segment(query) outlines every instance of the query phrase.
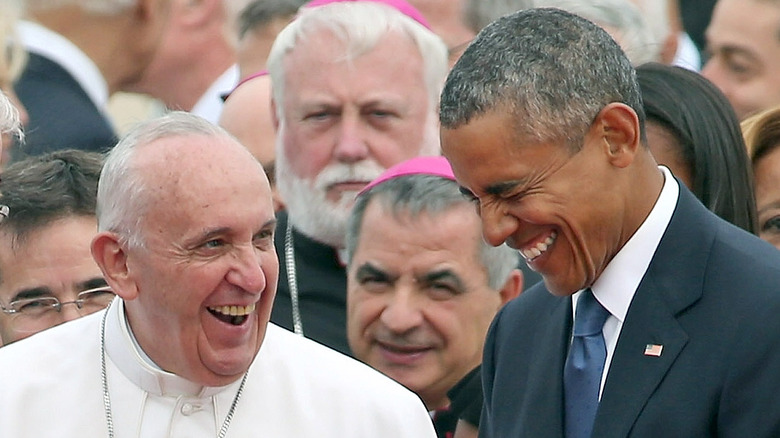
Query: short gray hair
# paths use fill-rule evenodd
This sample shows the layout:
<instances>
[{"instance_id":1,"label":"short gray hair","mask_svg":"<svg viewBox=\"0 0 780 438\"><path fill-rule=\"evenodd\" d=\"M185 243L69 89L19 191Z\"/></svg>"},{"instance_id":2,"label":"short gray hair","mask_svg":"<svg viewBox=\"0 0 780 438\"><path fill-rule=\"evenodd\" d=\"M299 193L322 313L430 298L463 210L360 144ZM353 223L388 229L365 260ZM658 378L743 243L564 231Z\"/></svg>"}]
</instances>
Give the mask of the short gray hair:
<instances>
[{"instance_id":1,"label":"short gray hair","mask_svg":"<svg viewBox=\"0 0 780 438\"><path fill-rule=\"evenodd\" d=\"M89 12L100 15L114 15L125 11L135 5L138 0L26 0L26 4L28 12L33 12L44 11L69 6L77 6Z\"/></svg>"},{"instance_id":2,"label":"short gray hair","mask_svg":"<svg viewBox=\"0 0 780 438\"><path fill-rule=\"evenodd\" d=\"M19 111L1 89L0 91L0 134L10 134L22 140L24 138ZM3 145L3 147L7 147L10 145Z\"/></svg>"},{"instance_id":3,"label":"short gray hair","mask_svg":"<svg viewBox=\"0 0 780 438\"><path fill-rule=\"evenodd\" d=\"M277 19L287 19L295 16L299 9L307 0L255 0L247 4L241 11L237 23L237 30L239 39L243 38L247 33L255 29L260 29L270 24Z\"/></svg>"},{"instance_id":4,"label":"short gray hair","mask_svg":"<svg viewBox=\"0 0 780 438\"><path fill-rule=\"evenodd\" d=\"M267 64L272 81L273 96L277 104L277 114L280 120L284 119L282 105L284 94L284 59L300 42L308 40L318 31L330 30L348 45L346 59L354 58L373 49L382 37L392 31L400 31L408 36L417 46L424 63L425 80L431 106L436 107L441 89L448 70L448 54L446 45L437 35L419 23L395 9L384 4L373 2L342 2L313 7L301 7L298 17L281 31L275 41L270 52Z\"/></svg>"},{"instance_id":5,"label":"short gray hair","mask_svg":"<svg viewBox=\"0 0 780 438\"><path fill-rule=\"evenodd\" d=\"M612 28L621 35L622 48L631 61L633 65L637 66L647 62L660 61L660 53L666 34L661 34L658 40L646 17L650 15L645 13L631 0L536 0L536 6L541 7L555 7L578 15L591 21L600 26ZM649 3L667 4L665 0L657 0ZM653 13L659 8L653 6Z\"/></svg>"},{"instance_id":6,"label":"short gray hair","mask_svg":"<svg viewBox=\"0 0 780 438\"><path fill-rule=\"evenodd\" d=\"M366 192L358 196L350 216L346 237L347 260L350 264L360 238L360 233L367 207L374 198L395 217L408 214L413 220L425 213L431 215L442 215L459 206L470 205L470 201L461 194L455 181L437 176L422 174L414 174L394 178L372 187ZM494 247L485 242L480 236L479 252L478 259L486 270L489 288L500 291L519 262L519 253L504 244Z\"/></svg>"},{"instance_id":7,"label":"short gray hair","mask_svg":"<svg viewBox=\"0 0 780 438\"><path fill-rule=\"evenodd\" d=\"M141 168L134 163L135 153L141 148L155 141L171 137L201 135L202 136L235 139L228 132L198 116L184 112L178 111L141 123L130 130L108 154L100 176L97 197L97 215L99 231L110 231L116 233L123 242L131 246L144 246L144 240L141 234L142 223L148 203L144 196L148 190L148 183L143 176Z\"/></svg>"},{"instance_id":8,"label":"short gray hair","mask_svg":"<svg viewBox=\"0 0 780 438\"><path fill-rule=\"evenodd\" d=\"M528 9L534 7L534 0L466 0L465 15L465 22L476 34L489 24L500 17L522 10Z\"/></svg>"},{"instance_id":9,"label":"short gray hair","mask_svg":"<svg viewBox=\"0 0 780 438\"><path fill-rule=\"evenodd\" d=\"M221 0L221 4L225 19L223 30L225 36L229 44L234 48L238 46L240 39L238 32L239 24L239 18L243 10L252 0Z\"/></svg>"},{"instance_id":10,"label":"short gray hair","mask_svg":"<svg viewBox=\"0 0 780 438\"><path fill-rule=\"evenodd\" d=\"M454 129L466 124L472 119L495 110L506 110L515 122L514 131L526 141L549 142L564 142L576 151L581 148L582 139L599 112L610 103L621 102L632 108L639 118L640 127L644 132L644 114L640 89L636 79L636 72L620 47L604 30L586 19L557 9L536 8L515 13L497 20L483 30L466 50L449 75L442 94L440 106L440 122L445 129Z\"/></svg>"}]
</instances>

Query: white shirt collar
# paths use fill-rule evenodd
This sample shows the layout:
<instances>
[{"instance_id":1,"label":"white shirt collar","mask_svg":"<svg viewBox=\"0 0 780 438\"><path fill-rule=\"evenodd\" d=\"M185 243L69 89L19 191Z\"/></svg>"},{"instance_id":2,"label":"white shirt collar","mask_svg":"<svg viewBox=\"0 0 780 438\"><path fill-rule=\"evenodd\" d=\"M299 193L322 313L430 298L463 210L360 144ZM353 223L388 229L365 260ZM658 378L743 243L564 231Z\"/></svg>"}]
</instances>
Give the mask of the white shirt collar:
<instances>
[{"instance_id":1,"label":"white shirt collar","mask_svg":"<svg viewBox=\"0 0 780 438\"><path fill-rule=\"evenodd\" d=\"M218 123L224 103L222 99L222 95L231 92L236 85L239 79L239 69L237 65L233 65L220 76L207 90L200 98L192 108L191 113L198 115L215 124Z\"/></svg>"},{"instance_id":2,"label":"white shirt collar","mask_svg":"<svg viewBox=\"0 0 780 438\"><path fill-rule=\"evenodd\" d=\"M106 354L127 379L148 393L160 396L176 396L180 395L202 397L209 397L239 383L235 382L223 387L207 387L162 370L155 364L148 357L135 342L133 335L125 317L125 308L123 300L116 298L109 308L106 323Z\"/></svg>"},{"instance_id":3,"label":"white shirt collar","mask_svg":"<svg viewBox=\"0 0 780 438\"><path fill-rule=\"evenodd\" d=\"M629 306L638 287L647 270L662 237L666 230L676 206L679 195L679 185L669 170L663 166L658 166L664 175L664 184L658 199L647 218L632 236L609 263L591 288L598 301L622 324L625 319Z\"/></svg>"},{"instance_id":4,"label":"white shirt collar","mask_svg":"<svg viewBox=\"0 0 780 438\"><path fill-rule=\"evenodd\" d=\"M29 52L45 57L57 63L71 75L85 91L97 108L104 110L108 106L109 92L107 83L96 64L82 51L73 43L61 35L33 22L27 21L21 21L18 25L18 33L23 44Z\"/></svg>"}]
</instances>

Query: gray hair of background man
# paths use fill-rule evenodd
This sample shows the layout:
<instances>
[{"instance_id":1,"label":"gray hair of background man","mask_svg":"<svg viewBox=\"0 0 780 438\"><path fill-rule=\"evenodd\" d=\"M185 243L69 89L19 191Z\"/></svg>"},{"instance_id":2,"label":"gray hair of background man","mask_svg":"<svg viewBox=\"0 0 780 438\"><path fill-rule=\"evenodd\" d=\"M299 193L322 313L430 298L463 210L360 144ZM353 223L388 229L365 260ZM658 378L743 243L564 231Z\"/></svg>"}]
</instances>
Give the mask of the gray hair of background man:
<instances>
[{"instance_id":1,"label":"gray hair of background man","mask_svg":"<svg viewBox=\"0 0 780 438\"><path fill-rule=\"evenodd\" d=\"M660 53L665 35L661 35L660 40L656 40L648 22L637 5L631 0L535 0L535 7L555 7L576 14L591 21L613 33L613 37L617 39L634 66L653 61L660 61ZM654 0L660 3L665 3L665 0Z\"/></svg>"},{"instance_id":2,"label":"gray hair of background man","mask_svg":"<svg viewBox=\"0 0 780 438\"><path fill-rule=\"evenodd\" d=\"M411 38L418 48L424 63L426 88L429 92L430 101L434 111L438 102L440 90L448 71L448 49L439 37L416 21L397 10L384 4L366 1L335 3L310 8L302 7L297 18L280 32L273 45L267 63L269 72L272 79L273 97L277 104L277 115L280 121L285 120L281 104L284 100L284 59L301 41L306 41L316 33L326 30L338 36L347 46L346 60L353 59L373 49L382 37L393 31L401 32Z\"/></svg>"},{"instance_id":3,"label":"gray hair of background man","mask_svg":"<svg viewBox=\"0 0 780 438\"><path fill-rule=\"evenodd\" d=\"M25 0L27 11L32 12L44 11L69 6L76 6L92 13L98 14L111 15L120 13L135 5L138 0Z\"/></svg>"},{"instance_id":4,"label":"gray hair of background man","mask_svg":"<svg viewBox=\"0 0 780 438\"><path fill-rule=\"evenodd\" d=\"M671 32L673 31L672 26L670 10L671 5L669 0L662 1L658 0L631 0L638 7L643 18L647 25L651 39L652 49L655 57L654 61L662 62L662 52ZM677 39L677 34L672 37Z\"/></svg>"},{"instance_id":5,"label":"gray hair of background man","mask_svg":"<svg viewBox=\"0 0 780 438\"><path fill-rule=\"evenodd\" d=\"M240 14L238 20L237 28L239 39L243 38L247 33L255 29L270 24L274 19L290 17L295 15L300 7L308 1L306 0L254 0L243 9Z\"/></svg>"},{"instance_id":6,"label":"gray hair of background man","mask_svg":"<svg viewBox=\"0 0 780 438\"><path fill-rule=\"evenodd\" d=\"M371 188L357 198L349 220L346 237L347 260L351 262L359 241L366 209L375 198L395 219L408 214L414 221L424 214L435 216L445 215L455 207L472 204L460 193L457 182L439 176L420 174L414 174L391 179ZM499 290L503 287L512 271L517 268L519 261L519 253L504 244L494 247L486 243L480 236L479 259L486 271L488 279L488 285L491 289ZM474 230L476 234L481 230Z\"/></svg>"},{"instance_id":7,"label":"gray hair of background man","mask_svg":"<svg viewBox=\"0 0 780 438\"><path fill-rule=\"evenodd\" d=\"M108 154L100 178L97 194L97 218L99 231L110 231L116 233L124 244L136 247L143 247L142 225L148 204L145 194L149 189L141 168L135 165L133 159L138 149L158 140L174 137L205 136L219 138L228 138L237 142L234 137L222 128L212 124L200 117L186 112L176 111L161 117L144 122L131 129Z\"/></svg>"},{"instance_id":8,"label":"gray hair of background man","mask_svg":"<svg viewBox=\"0 0 780 438\"><path fill-rule=\"evenodd\" d=\"M12 245L21 244L32 232L41 229L62 218L76 216L94 217L96 213L96 196L98 180L103 162L103 154L78 150L62 150L24 159L10 165L3 171L0 183L0 203L7 208L7 216L0 221L0 230L12 237Z\"/></svg>"},{"instance_id":9,"label":"gray hair of background man","mask_svg":"<svg viewBox=\"0 0 780 438\"><path fill-rule=\"evenodd\" d=\"M224 31L232 47L237 47L240 40L238 29L239 29L242 12L243 12L253 0L222 0L222 4L226 20L225 19Z\"/></svg>"},{"instance_id":10,"label":"gray hair of background man","mask_svg":"<svg viewBox=\"0 0 780 438\"><path fill-rule=\"evenodd\" d=\"M24 139L19 111L17 109L6 95L0 89L0 134L9 134L20 139ZM11 145L2 145L2 147L7 147Z\"/></svg>"},{"instance_id":11,"label":"gray hair of background man","mask_svg":"<svg viewBox=\"0 0 780 438\"><path fill-rule=\"evenodd\" d=\"M443 91L440 106L440 120L443 128L454 129L467 123L472 119L498 109L509 112L516 121L516 132L527 141L548 142L565 141L573 150L580 150L584 136L595 118L605 105L615 102L624 103L636 111L644 138L644 114L640 89L637 82L635 70L617 43L601 28L586 19L557 9L535 8L500 18L482 31L466 50L449 75Z\"/></svg>"},{"instance_id":12,"label":"gray hair of background man","mask_svg":"<svg viewBox=\"0 0 780 438\"><path fill-rule=\"evenodd\" d=\"M529 9L534 7L534 0L467 0L465 11L465 22L476 33L498 18L522 10Z\"/></svg>"}]
</instances>

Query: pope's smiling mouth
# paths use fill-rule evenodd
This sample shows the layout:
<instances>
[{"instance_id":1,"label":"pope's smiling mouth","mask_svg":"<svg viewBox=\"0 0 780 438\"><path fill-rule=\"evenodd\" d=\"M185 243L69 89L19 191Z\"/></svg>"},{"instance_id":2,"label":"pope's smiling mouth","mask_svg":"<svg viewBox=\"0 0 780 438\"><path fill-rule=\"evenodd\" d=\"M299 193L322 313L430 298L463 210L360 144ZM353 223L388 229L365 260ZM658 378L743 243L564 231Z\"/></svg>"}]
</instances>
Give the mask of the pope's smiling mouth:
<instances>
[{"instance_id":1,"label":"pope's smiling mouth","mask_svg":"<svg viewBox=\"0 0 780 438\"><path fill-rule=\"evenodd\" d=\"M236 326L243 324L248 319L248 315L255 311L256 304L252 304L247 306L226 306L208 307L207 310L214 316L221 321Z\"/></svg>"}]
</instances>

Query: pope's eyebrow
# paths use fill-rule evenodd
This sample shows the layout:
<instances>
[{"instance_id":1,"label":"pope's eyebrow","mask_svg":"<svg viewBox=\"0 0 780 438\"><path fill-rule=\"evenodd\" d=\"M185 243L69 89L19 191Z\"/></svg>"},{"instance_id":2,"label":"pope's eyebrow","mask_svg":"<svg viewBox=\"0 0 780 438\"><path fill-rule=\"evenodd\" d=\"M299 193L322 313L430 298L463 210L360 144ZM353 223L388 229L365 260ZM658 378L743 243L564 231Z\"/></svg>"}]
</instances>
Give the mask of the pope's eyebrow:
<instances>
[{"instance_id":1,"label":"pope's eyebrow","mask_svg":"<svg viewBox=\"0 0 780 438\"><path fill-rule=\"evenodd\" d=\"M277 218L273 217L269 219L261 226L261 230L264 230L270 228L275 229L277 225Z\"/></svg>"},{"instance_id":2,"label":"pope's eyebrow","mask_svg":"<svg viewBox=\"0 0 780 438\"><path fill-rule=\"evenodd\" d=\"M191 239L193 243L200 242L205 242L213 239L227 234L231 232L231 229L228 227L218 227L214 228L210 228L205 230L199 235L195 236Z\"/></svg>"}]
</instances>

